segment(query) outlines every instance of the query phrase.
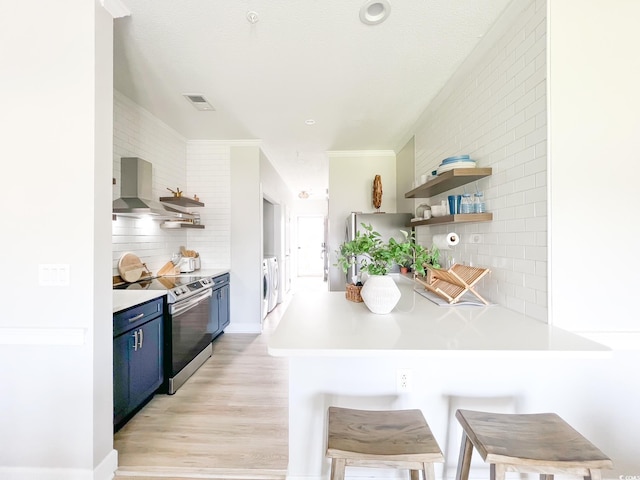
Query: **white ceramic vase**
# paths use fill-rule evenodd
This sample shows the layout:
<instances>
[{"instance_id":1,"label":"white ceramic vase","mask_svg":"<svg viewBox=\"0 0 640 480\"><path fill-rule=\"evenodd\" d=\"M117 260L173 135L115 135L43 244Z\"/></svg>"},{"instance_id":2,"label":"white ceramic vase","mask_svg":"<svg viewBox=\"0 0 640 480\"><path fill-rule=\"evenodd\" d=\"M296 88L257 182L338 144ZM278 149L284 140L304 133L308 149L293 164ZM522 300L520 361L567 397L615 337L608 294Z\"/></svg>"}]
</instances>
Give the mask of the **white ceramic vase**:
<instances>
[{"instance_id":1,"label":"white ceramic vase","mask_svg":"<svg viewBox=\"0 0 640 480\"><path fill-rule=\"evenodd\" d=\"M377 314L389 314L397 304L401 297L401 293L394 280L391 276L385 275L369 275L360 292L363 301L370 311Z\"/></svg>"}]
</instances>

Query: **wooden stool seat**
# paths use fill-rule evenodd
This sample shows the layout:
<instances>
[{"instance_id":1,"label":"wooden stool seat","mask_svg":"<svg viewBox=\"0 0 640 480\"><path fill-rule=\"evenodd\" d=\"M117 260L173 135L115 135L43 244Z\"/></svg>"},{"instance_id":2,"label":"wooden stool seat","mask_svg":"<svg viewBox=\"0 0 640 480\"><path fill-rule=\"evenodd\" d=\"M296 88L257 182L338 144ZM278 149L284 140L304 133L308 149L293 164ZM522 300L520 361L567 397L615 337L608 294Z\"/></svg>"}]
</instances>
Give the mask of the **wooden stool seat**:
<instances>
[{"instance_id":1,"label":"wooden stool seat","mask_svg":"<svg viewBox=\"0 0 640 480\"><path fill-rule=\"evenodd\" d=\"M444 461L441 450L420 410L367 411L334 407L328 407L328 435L326 456L331 458L331 480L344 480L345 466L376 467L406 469L410 470L412 480L417 480L421 469L425 480L434 480L435 476L433 463L440 463Z\"/></svg>"},{"instance_id":2,"label":"wooden stool seat","mask_svg":"<svg viewBox=\"0 0 640 480\"><path fill-rule=\"evenodd\" d=\"M473 447L479 452L483 460L490 464L491 480L500 480L505 478L505 471L539 473L542 480L550 480L558 473L576 475L596 480L601 478L601 469L613 467L612 460L557 415L552 413L528 414L502 414L481 412L466 410L457 410L456 416L464 431L461 447L456 480L468 480L470 464Z\"/></svg>"}]
</instances>

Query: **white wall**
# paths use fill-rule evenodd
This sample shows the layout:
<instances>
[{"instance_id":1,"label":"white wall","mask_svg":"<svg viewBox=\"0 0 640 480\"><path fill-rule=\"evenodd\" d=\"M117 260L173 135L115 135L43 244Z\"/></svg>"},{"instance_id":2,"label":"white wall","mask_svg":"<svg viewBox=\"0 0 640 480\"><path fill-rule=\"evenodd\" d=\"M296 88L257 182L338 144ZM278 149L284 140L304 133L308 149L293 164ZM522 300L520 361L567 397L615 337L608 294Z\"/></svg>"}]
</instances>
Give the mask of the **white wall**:
<instances>
[{"instance_id":1,"label":"white wall","mask_svg":"<svg viewBox=\"0 0 640 480\"><path fill-rule=\"evenodd\" d=\"M16 480L110 479L117 464L112 446L111 305L110 258L103 253L110 251L111 191L112 17L96 2L72 0L62 5L36 1L14 2L9 15L0 16L0 29L5 47L0 54L0 124L6 183L4 194L19 204L7 211L0 243L5 252L26 252L6 256L4 266L12 274L3 280L0 297L4 306L0 321L0 359L5 367L0 374L3 396L0 417L0 477ZM68 264L68 286L46 286L38 284L39 265Z\"/></svg>"},{"instance_id":2,"label":"white wall","mask_svg":"<svg viewBox=\"0 0 640 480\"><path fill-rule=\"evenodd\" d=\"M556 325L573 330L595 332L640 332L637 310L630 304L637 294L636 274L640 269L640 257L635 250L639 243L636 211L634 207L637 203L638 155L640 148L640 61L637 35L633 32L640 16L640 2L620 1L608 4L593 0L582 2L567 0L562 2L550 2L550 40L549 63L550 119L551 239L552 321ZM576 199L587 199L589 208L576 208ZM635 348L640 347L640 335L635 335Z\"/></svg>"},{"instance_id":3,"label":"white wall","mask_svg":"<svg viewBox=\"0 0 640 480\"><path fill-rule=\"evenodd\" d=\"M350 212L358 212L371 213L375 211L372 201L372 191L375 175L381 175L383 189L382 204L380 210L387 213L397 213L396 204L396 163L395 154L390 151L339 151L329 153L329 231L328 240L329 268L329 290L344 290L344 275L341 269L334 266L336 262L336 251L344 240L345 228L345 223Z\"/></svg>"},{"instance_id":4,"label":"white wall","mask_svg":"<svg viewBox=\"0 0 640 480\"><path fill-rule=\"evenodd\" d=\"M488 211L493 213L493 222L427 227L418 227L418 241L430 247L432 235L454 231L461 235L461 243L450 253L457 262L489 267L492 273L483 280L478 289L481 294L493 302L544 321L547 317L547 261L546 100L546 13L544 0L515 0L503 17L456 73L424 113L415 133L416 163L416 176L432 172L445 157L461 154L470 154L480 167L492 167L494 175L478 182L478 188L484 192ZM448 194L463 193L463 187L432 198L431 204L440 202ZM469 244L469 236L473 233L481 233L481 244ZM471 194L476 189L472 183L465 190ZM424 199L418 199L414 204L427 203Z\"/></svg>"},{"instance_id":5,"label":"white wall","mask_svg":"<svg viewBox=\"0 0 640 480\"><path fill-rule=\"evenodd\" d=\"M291 240L290 236L295 233L295 228L292 228L290 214L288 218L286 213L291 212L295 204L295 195L286 185L277 171L263 152L260 151L260 178L263 196L273 207L269 211L269 217L265 209L262 223L265 233L269 233L270 239L263 239L264 250L262 255L276 255L279 267L279 286L277 303L281 303L291 284L291 274L294 261L291 254L290 247L287 251L287 246Z\"/></svg>"},{"instance_id":6,"label":"white wall","mask_svg":"<svg viewBox=\"0 0 640 480\"><path fill-rule=\"evenodd\" d=\"M261 332L262 280L262 230L261 226L262 194L260 186L260 153L259 146L231 146L231 237L234 241L231 245L231 324L227 331L257 333Z\"/></svg>"}]
</instances>

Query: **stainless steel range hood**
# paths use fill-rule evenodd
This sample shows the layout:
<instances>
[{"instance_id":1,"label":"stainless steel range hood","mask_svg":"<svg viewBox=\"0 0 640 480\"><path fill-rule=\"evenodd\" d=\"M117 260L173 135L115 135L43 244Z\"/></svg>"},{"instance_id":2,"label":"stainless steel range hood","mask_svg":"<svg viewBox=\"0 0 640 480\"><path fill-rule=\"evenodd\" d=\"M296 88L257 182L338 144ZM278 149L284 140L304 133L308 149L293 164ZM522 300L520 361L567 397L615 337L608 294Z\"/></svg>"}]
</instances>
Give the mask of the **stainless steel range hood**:
<instances>
[{"instance_id":1,"label":"stainless steel range hood","mask_svg":"<svg viewBox=\"0 0 640 480\"><path fill-rule=\"evenodd\" d=\"M193 218L188 212L179 210L165 205L152 199L152 163L137 157L122 157L121 162L121 197L113 201L112 212L116 215L135 217L152 216L158 220L182 218Z\"/></svg>"}]
</instances>

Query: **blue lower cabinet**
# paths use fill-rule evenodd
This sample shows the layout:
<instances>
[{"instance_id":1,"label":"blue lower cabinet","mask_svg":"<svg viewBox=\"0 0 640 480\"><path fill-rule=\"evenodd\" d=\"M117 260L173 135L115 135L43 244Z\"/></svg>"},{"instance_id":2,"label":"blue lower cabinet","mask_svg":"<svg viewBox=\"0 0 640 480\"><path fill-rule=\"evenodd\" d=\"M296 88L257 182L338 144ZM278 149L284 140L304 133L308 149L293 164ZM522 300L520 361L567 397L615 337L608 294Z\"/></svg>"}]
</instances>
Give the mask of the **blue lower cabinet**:
<instances>
[{"instance_id":1,"label":"blue lower cabinet","mask_svg":"<svg viewBox=\"0 0 640 480\"><path fill-rule=\"evenodd\" d=\"M149 400L162 384L164 379L162 346L163 342L164 296L141 306L114 314L114 333L117 325L125 325L128 321L131 329L121 328L124 332L114 337L113 367L114 385L113 389L114 397L114 426L118 429L141 407Z\"/></svg>"},{"instance_id":2,"label":"blue lower cabinet","mask_svg":"<svg viewBox=\"0 0 640 480\"><path fill-rule=\"evenodd\" d=\"M214 282L211 313L211 320L209 326L209 331L213 334L213 338L218 337L230 323L230 303L229 301L230 293L229 274L225 274L214 278Z\"/></svg>"}]
</instances>

